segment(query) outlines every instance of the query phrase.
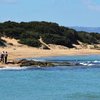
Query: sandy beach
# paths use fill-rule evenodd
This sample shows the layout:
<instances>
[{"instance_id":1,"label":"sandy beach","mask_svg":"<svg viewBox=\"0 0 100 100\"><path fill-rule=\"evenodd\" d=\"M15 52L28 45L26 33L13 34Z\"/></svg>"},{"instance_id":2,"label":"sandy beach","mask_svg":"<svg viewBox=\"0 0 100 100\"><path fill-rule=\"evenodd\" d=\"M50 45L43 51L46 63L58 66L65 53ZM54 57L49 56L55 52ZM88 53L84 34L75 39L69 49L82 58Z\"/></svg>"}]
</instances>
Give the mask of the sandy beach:
<instances>
[{"instance_id":1,"label":"sandy beach","mask_svg":"<svg viewBox=\"0 0 100 100\"><path fill-rule=\"evenodd\" d=\"M0 52L5 51L7 51L9 55L8 58L10 60L12 60L18 58L28 58L33 57L31 58L37 57L41 57L54 56L58 56L73 55L80 55L95 54L100 54L100 50L88 49L64 49L66 50L62 49L58 49L46 50L30 47L15 47L17 48L13 47L9 48L5 47L6 48L0 48Z\"/></svg>"},{"instance_id":2,"label":"sandy beach","mask_svg":"<svg viewBox=\"0 0 100 100\"><path fill-rule=\"evenodd\" d=\"M2 39L5 40L8 44L11 43L13 44L13 46L9 45L11 46L7 45L7 47L0 47L0 53L3 51L7 51L8 53L8 61L12 61L18 58L29 58L42 57L55 56L59 56L74 55L80 55L95 54L100 54L100 50L90 49L83 49L85 48L81 49L83 48L79 49L74 49L76 48L72 49L67 49L69 48L65 49L60 47L61 48L54 48L53 46L51 50L49 50L38 48L30 47L25 45L19 44L17 40L13 39L5 38ZM4 64L0 64L0 66L5 66ZM12 66L11 64L10 66Z\"/></svg>"}]
</instances>

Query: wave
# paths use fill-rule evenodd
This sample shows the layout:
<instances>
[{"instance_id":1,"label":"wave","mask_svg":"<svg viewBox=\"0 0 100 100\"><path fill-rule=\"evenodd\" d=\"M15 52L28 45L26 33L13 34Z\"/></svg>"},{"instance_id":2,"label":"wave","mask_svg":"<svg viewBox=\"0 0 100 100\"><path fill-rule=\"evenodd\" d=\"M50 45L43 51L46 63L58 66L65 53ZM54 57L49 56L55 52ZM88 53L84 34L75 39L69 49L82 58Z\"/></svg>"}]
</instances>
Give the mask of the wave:
<instances>
[{"instance_id":1,"label":"wave","mask_svg":"<svg viewBox=\"0 0 100 100\"><path fill-rule=\"evenodd\" d=\"M95 59L94 63L99 63L100 65L100 61L96 60Z\"/></svg>"},{"instance_id":2,"label":"wave","mask_svg":"<svg viewBox=\"0 0 100 100\"><path fill-rule=\"evenodd\" d=\"M38 59L34 58L27 58L27 60L39 61L43 62L47 61L44 59L40 59L36 58Z\"/></svg>"},{"instance_id":3,"label":"wave","mask_svg":"<svg viewBox=\"0 0 100 100\"><path fill-rule=\"evenodd\" d=\"M82 62L84 63L79 63L80 65L87 66L93 66L95 64L90 63L86 63Z\"/></svg>"},{"instance_id":4,"label":"wave","mask_svg":"<svg viewBox=\"0 0 100 100\"><path fill-rule=\"evenodd\" d=\"M96 60L92 61L81 62L78 64L85 66L93 66L97 65L100 66L100 61L99 60Z\"/></svg>"},{"instance_id":5,"label":"wave","mask_svg":"<svg viewBox=\"0 0 100 100\"><path fill-rule=\"evenodd\" d=\"M12 67L8 66L6 67L0 68L0 70L26 70L30 68L31 67L14 67L16 66Z\"/></svg>"}]
</instances>

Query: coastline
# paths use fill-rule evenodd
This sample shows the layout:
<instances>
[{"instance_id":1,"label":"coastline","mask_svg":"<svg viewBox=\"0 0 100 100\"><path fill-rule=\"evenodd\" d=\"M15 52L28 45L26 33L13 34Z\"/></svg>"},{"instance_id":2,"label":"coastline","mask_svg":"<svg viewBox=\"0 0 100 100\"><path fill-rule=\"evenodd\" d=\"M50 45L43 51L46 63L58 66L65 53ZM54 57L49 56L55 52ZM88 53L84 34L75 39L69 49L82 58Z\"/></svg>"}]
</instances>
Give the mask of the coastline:
<instances>
[{"instance_id":1,"label":"coastline","mask_svg":"<svg viewBox=\"0 0 100 100\"><path fill-rule=\"evenodd\" d=\"M12 47L8 48L10 47L0 48L0 52L5 51L7 51L9 55L8 56L8 62L11 62L19 58L34 58L43 57L58 56L65 56L69 55L67 56L74 55L89 55L96 54L100 54L100 50L90 49L57 49L47 50L41 49L30 47L24 46L26 47ZM0 63L0 67L10 67L8 66L12 67L16 66L15 67L17 66L18 67L20 66L17 64L4 64Z\"/></svg>"},{"instance_id":2,"label":"coastline","mask_svg":"<svg viewBox=\"0 0 100 100\"><path fill-rule=\"evenodd\" d=\"M32 58L43 57L56 56L60 56L75 55L85 55L96 54L100 54L100 50L92 49L55 49L49 50L41 49L30 47L18 47L14 48L16 47L12 48L14 47L9 48L5 47L6 48L0 48L0 52L5 51L7 51L9 55L8 58L8 60L12 60L20 58Z\"/></svg>"}]
</instances>

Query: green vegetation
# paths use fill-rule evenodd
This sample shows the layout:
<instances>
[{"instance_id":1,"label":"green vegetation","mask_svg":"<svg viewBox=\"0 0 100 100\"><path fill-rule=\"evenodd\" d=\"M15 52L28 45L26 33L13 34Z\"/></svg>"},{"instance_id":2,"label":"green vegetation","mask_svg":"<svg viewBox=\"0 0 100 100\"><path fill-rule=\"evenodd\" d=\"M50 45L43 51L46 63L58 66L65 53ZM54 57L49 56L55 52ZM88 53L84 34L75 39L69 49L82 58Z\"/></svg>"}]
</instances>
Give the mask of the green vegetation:
<instances>
[{"instance_id":1,"label":"green vegetation","mask_svg":"<svg viewBox=\"0 0 100 100\"><path fill-rule=\"evenodd\" d=\"M19 23L10 21L6 21L8 22L0 23L0 37L4 36L7 37L18 39L20 40L19 42L23 44L30 45L28 46L40 47L41 45L41 44L38 39L40 38L40 36L44 39L42 40L48 44L54 44L68 46L66 47L72 48L73 46L73 44L78 44L77 40L78 41L80 41L84 43L91 44L99 44L100 42L100 34L96 33L81 32L77 32L76 30L68 28L63 26L60 26L56 23L46 22L42 21L44 22L35 22L37 21L31 22L23 22ZM0 41L0 45L3 45L3 43L1 39Z\"/></svg>"}]
</instances>

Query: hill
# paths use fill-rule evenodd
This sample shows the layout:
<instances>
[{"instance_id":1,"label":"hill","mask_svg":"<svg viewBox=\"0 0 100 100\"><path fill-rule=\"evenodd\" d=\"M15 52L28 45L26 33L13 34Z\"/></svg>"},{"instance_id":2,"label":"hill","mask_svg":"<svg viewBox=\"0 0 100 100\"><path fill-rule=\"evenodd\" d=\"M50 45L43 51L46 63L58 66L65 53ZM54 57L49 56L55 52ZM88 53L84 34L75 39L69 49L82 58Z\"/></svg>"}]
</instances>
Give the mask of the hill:
<instances>
[{"instance_id":1,"label":"hill","mask_svg":"<svg viewBox=\"0 0 100 100\"><path fill-rule=\"evenodd\" d=\"M0 45L2 46L6 46L6 41L1 38L3 37L7 37L16 39L20 40L18 41L21 45L22 44L34 47L41 47L43 45L48 47L48 49L49 47L50 49L49 44L52 44L64 46L69 48L73 48L75 46L72 44L79 45L79 42L91 45L92 44L100 44L100 34L94 33L90 33L82 31L79 31L81 32L74 30L76 29L67 28L69 27L60 26L56 23L48 22L43 22L45 21L39 22L36 21L32 22L24 22L16 23L18 22L6 21L8 22L0 23ZM41 40L40 37L42 38L42 42L39 40Z\"/></svg>"}]
</instances>

